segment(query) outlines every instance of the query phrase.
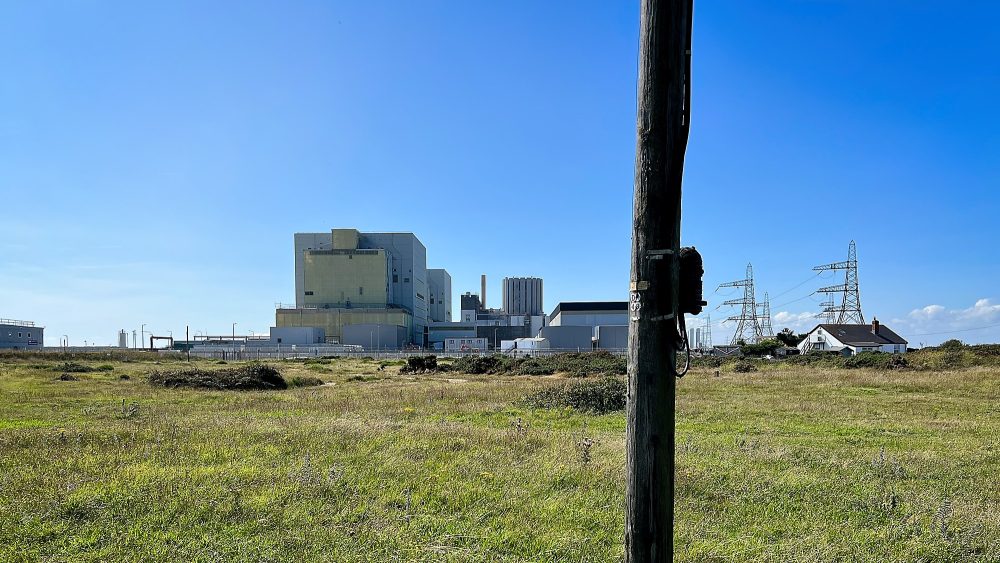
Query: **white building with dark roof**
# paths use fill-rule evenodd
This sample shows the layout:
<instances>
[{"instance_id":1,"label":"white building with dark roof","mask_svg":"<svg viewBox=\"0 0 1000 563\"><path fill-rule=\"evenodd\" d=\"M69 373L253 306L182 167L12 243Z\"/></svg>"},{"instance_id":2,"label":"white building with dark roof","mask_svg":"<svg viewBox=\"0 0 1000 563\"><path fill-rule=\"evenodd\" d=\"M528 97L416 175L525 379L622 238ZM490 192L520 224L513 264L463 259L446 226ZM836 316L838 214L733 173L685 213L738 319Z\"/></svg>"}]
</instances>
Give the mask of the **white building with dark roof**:
<instances>
[{"instance_id":1,"label":"white building with dark roof","mask_svg":"<svg viewBox=\"0 0 1000 563\"><path fill-rule=\"evenodd\" d=\"M871 325L861 324L820 324L810 331L798 346L800 353L806 353L814 351L829 351L840 352L846 355L855 355L862 352L906 353L907 341L875 319Z\"/></svg>"}]
</instances>

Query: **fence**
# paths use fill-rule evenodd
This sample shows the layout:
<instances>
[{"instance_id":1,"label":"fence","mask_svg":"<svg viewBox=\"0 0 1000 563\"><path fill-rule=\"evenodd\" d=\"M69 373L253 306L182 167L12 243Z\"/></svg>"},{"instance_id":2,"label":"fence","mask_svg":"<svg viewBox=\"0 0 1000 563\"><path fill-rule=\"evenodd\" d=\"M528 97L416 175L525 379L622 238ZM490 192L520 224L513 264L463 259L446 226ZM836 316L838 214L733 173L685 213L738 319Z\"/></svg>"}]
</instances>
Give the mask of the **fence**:
<instances>
[{"instance_id":1,"label":"fence","mask_svg":"<svg viewBox=\"0 0 1000 563\"><path fill-rule=\"evenodd\" d=\"M545 349L535 350L523 349L503 351L463 351L419 350L335 350L323 347L288 349L259 348L233 349L199 349L195 347L189 352L192 357L207 358L228 361L279 359L327 358L332 357L361 359L366 358L381 360L396 360L419 356L434 355L440 358L453 358L486 356L500 354L510 357L533 357L548 356L565 353L591 352L595 350L575 349ZM623 349L598 350L620 356L626 355L627 350ZM170 350L160 350L161 353L178 353Z\"/></svg>"}]
</instances>

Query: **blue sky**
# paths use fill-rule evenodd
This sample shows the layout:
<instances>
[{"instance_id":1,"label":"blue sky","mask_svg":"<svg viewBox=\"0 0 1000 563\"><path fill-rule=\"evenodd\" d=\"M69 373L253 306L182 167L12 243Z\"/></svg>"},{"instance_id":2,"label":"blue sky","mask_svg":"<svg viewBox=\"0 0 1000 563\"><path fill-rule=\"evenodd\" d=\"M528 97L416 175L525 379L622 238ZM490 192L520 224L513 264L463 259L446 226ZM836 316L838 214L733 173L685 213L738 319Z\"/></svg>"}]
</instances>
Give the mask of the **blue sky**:
<instances>
[{"instance_id":1,"label":"blue sky","mask_svg":"<svg viewBox=\"0 0 1000 563\"><path fill-rule=\"evenodd\" d=\"M112 343L118 329L216 333L264 331L274 322L273 303L294 301L292 234L341 227L415 232L428 248L428 265L450 270L455 293L478 290L480 273L489 275L491 304L498 305L502 276L532 275L544 278L548 310L560 300L625 300L628 281L633 170L638 2L92 2L4 2L0 16L0 317L31 319L47 326L46 343ZM705 254L707 288L741 277L748 261L754 264L759 292L771 292L775 327L808 328L822 298L810 292L838 280L813 276L812 265L844 259L849 240L857 240L863 308L916 344L958 337L970 342L1000 341L1000 255L997 251L1000 174L1000 37L994 31L1000 12L995 2L883 2L819 0L732 1L698 2L695 15L693 124L685 176L683 239ZM716 305L733 295L708 293L715 322L731 312ZM720 342L733 327L717 324L714 337Z\"/></svg>"}]
</instances>

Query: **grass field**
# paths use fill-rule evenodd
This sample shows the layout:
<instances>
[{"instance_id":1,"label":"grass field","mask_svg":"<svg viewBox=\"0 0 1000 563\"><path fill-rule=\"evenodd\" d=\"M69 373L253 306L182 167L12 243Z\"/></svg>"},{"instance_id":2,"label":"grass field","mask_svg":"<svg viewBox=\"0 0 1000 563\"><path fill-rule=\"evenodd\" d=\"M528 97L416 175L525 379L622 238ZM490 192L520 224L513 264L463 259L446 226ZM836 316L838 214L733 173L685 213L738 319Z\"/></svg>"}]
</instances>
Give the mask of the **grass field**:
<instances>
[{"instance_id":1,"label":"grass field","mask_svg":"<svg viewBox=\"0 0 1000 563\"><path fill-rule=\"evenodd\" d=\"M523 397L546 386L563 384L561 377L442 374L403 376L372 361L274 362L285 376L318 376L328 385L275 391L209 391L160 388L146 381L149 371L176 368L181 362L77 360L100 370L71 374L79 380L60 381L62 360L43 356L0 359L0 561L110 561L618 561L622 559L624 478L624 415L525 408ZM678 402L676 559L680 561L1000 561L1000 369L982 367L949 372L842 370L787 366L745 374L696 370L680 381Z\"/></svg>"}]
</instances>

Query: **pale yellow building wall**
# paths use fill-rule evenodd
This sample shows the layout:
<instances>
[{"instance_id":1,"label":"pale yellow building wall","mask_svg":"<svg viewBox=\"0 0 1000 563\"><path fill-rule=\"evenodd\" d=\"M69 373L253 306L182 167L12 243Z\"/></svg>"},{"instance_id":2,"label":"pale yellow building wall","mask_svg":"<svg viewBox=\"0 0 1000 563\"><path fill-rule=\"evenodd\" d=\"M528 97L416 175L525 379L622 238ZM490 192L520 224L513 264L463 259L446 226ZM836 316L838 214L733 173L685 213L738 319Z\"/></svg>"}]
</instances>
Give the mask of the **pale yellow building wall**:
<instances>
[{"instance_id":1,"label":"pale yellow building wall","mask_svg":"<svg viewBox=\"0 0 1000 563\"><path fill-rule=\"evenodd\" d=\"M412 330L412 315L403 309L346 309L342 308L316 309L276 309L276 327L321 327L325 329L328 342L340 342L343 334L343 326L359 324L382 324L404 326L408 335Z\"/></svg>"},{"instance_id":2,"label":"pale yellow building wall","mask_svg":"<svg viewBox=\"0 0 1000 563\"><path fill-rule=\"evenodd\" d=\"M332 229L332 249L345 249L352 250L358 248L359 238L359 231L356 229Z\"/></svg>"},{"instance_id":3,"label":"pale yellow building wall","mask_svg":"<svg viewBox=\"0 0 1000 563\"><path fill-rule=\"evenodd\" d=\"M339 251L304 251L304 306L345 306L349 303L353 307L386 307L388 303L388 273L387 258L384 250Z\"/></svg>"}]
</instances>

